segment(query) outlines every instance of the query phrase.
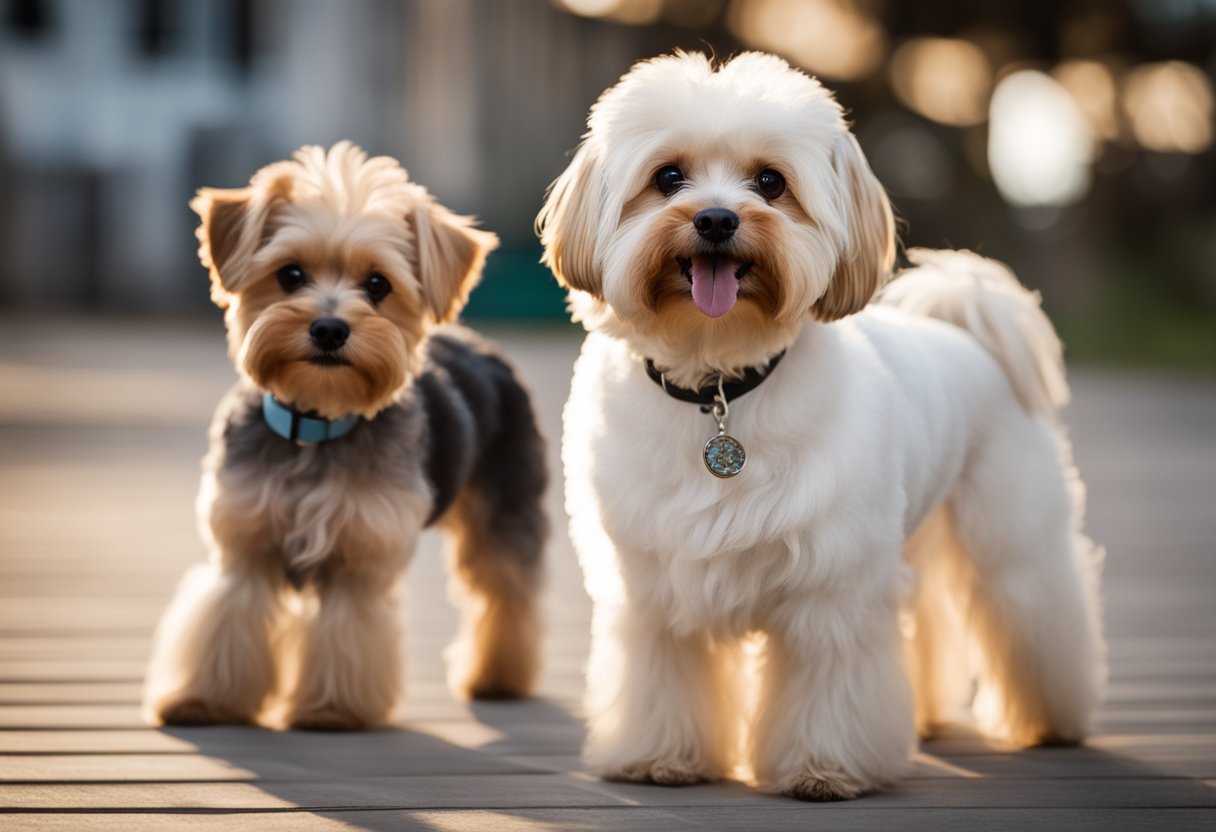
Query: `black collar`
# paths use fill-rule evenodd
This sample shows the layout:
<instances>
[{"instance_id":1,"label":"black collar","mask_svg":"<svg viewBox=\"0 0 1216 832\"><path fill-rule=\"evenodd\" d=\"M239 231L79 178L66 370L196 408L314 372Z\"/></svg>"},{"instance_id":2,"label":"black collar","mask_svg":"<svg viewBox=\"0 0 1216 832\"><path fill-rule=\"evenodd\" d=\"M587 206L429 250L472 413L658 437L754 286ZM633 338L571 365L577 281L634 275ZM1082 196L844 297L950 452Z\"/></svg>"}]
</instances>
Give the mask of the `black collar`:
<instances>
[{"instance_id":1,"label":"black collar","mask_svg":"<svg viewBox=\"0 0 1216 832\"><path fill-rule=\"evenodd\" d=\"M648 376L670 396L681 401L703 405L712 405L719 391L719 385L715 382L694 390L678 386L668 382L656 367L652 359L647 358L644 363ZM722 390L728 402L732 401L758 387L774 370L785 354L783 349L760 368L748 367L741 378L723 381Z\"/></svg>"}]
</instances>

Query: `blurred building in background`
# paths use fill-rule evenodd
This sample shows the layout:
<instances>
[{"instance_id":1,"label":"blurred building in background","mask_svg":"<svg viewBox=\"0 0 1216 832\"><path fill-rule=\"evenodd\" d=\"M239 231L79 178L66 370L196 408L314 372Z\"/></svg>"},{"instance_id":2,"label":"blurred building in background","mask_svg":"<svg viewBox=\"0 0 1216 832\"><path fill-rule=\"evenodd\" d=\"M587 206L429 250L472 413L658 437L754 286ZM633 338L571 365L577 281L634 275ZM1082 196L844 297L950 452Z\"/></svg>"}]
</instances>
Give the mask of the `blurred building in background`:
<instances>
[{"instance_id":1,"label":"blurred building in background","mask_svg":"<svg viewBox=\"0 0 1216 832\"><path fill-rule=\"evenodd\" d=\"M533 262L530 225L543 189L577 135L587 97L634 57L621 32L600 41L584 22L540 0L342 0L0 0L0 183L1 297L6 304L101 306L126 310L187 308L206 304L205 282L193 257L193 218L185 204L196 186L242 186L254 170L304 144L351 138L371 152L399 156L415 176L455 210L477 214L507 240L507 260L522 247Z\"/></svg>"},{"instance_id":2,"label":"blurred building in background","mask_svg":"<svg viewBox=\"0 0 1216 832\"><path fill-rule=\"evenodd\" d=\"M373 153L392 154L453 210L476 214L505 240L473 302L473 315L526 318L562 316L562 298L538 264L531 224L547 184L559 173L582 131L587 108L634 60L681 47L727 54L749 47L777 52L831 85L852 115L862 144L904 219L906 244L969 247L1010 262L1044 297L1079 355L1216 364L1216 156L1213 149L1216 0L452 0L0 0L0 304L10 308L175 312L206 308L206 282L196 262L188 199L196 186L240 186L256 168L302 145L351 138Z\"/></svg>"}]
</instances>

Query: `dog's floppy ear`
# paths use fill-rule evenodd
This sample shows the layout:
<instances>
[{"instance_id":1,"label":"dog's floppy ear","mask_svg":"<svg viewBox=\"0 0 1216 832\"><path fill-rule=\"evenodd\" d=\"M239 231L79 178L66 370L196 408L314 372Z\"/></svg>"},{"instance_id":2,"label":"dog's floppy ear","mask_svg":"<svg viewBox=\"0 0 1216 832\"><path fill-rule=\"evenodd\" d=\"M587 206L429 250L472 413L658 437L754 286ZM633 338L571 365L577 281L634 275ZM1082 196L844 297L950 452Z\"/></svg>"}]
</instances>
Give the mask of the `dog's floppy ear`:
<instances>
[{"instance_id":1,"label":"dog's floppy ear","mask_svg":"<svg viewBox=\"0 0 1216 832\"><path fill-rule=\"evenodd\" d=\"M201 188L190 202L190 207L202 220L195 232L199 242L198 254L200 261L210 272L212 284L211 299L222 308L227 306L230 295L238 291L248 276L249 261L263 242L265 227L272 209L277 205L290 201L294 177L292 170L282 162L260 170L248 187L237 189Z\"/></svg>"},{"instance_id":2,"label":"dog's floppy ear","mask_svg":"<svg viewBox=\"0 0 1216 832\"><path fill-rule=\"evenodd\" d=\"M453 321L464 306L470 292L479 280L487 255L497 247L499 242L496 235L474 228L472 218L455 215L439 204L420 187L420 195L407 219L413 231L418 265L418 277L428 309L437 322Z\"/></svg>"},{"instance_id":3,"label":"dog's floppy ear","mask_svg":"<svg viewBox=\"0 0 1216 832\"><path fill-rule=\"evenodd\" d=\"M854 136L845 130L833 148L833 165L845 191L847 202L848 242L827 290L813 305L812 310L816 318L822 321L830 321L861 311L888 278L895 260L895 225L891 207L885 191L872 172Z\"/></svg>"},{"instance_id":4,"label":"dog's floppy ear","mask_svg":"<svg viewBox=\"0 0 1216 832\"><path fill-rule=\"evenodd\" d=\"M594 250L603 198L591 149L586 141L578 150L570 164L549 188L546 201L536 220L536 231L544 248L542 263L548 267L563 286L585 292L602 299L602 279L595 260Z\"/></svg>"}]
</instances>

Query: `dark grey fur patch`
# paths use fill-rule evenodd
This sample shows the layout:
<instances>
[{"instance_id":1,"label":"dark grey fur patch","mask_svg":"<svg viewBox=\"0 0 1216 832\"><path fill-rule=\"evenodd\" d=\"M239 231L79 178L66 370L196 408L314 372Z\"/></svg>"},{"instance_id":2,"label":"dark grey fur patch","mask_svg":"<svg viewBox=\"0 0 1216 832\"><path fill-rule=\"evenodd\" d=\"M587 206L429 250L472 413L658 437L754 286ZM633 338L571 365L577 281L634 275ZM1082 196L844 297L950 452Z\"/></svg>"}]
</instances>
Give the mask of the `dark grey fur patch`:
<instances>
[{"instance_id":1,"label":"dark grey fur patch","mask_svg":"<svg viewBox=\"0 0 1216 832\"><path fill-rule=\"evenodd\" d=\"M445 368L454 388L460 391L476 424L477 451L468 483L483 501L490 524L489 532L528 567L538 567L547 526L539 504L547 484L544 443L536 427L530 399L511 368L490 342L463 328L451 327L432 337L430 355L437 365ZM433 451L441 447L433 441L428 445Z\"/></svg>"},{"instance_id":2,"label":"dark grey fur patch","mask_svg":"<svg viewBox=\"0 0 1216 832\"><path fill-rule=\"evenodd\" d=\"M427 523L434 522L451 506L464 484L471 483L491 506L502 501L499 492L521 490L531 499L539 499L545 488L544 450L527 395L510 367L491 343L460 327L445 327L429 339L425 369L418 379L413 392L427 414L426 474L435 492L435 504ZM528 457L528 462L510 468L500 465L503 458Z\"/></svg>"}]
</instances>

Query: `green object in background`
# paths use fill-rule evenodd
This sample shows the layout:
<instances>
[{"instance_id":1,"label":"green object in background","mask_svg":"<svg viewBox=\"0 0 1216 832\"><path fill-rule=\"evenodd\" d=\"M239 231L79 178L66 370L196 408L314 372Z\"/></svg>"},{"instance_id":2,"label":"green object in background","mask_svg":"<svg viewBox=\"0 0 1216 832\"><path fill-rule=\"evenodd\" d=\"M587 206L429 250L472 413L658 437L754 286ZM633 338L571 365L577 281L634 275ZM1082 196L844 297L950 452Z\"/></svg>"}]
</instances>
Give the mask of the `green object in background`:
<instances>
[{"instance_id":1,"label":"green object in background","mask_svg":"<svg viewBox=\"0 0 1216 832\"><path fill-rule=\"evenodd\" d=\"M1163 267L1153 260L1143 260L1128 254L1107 265L1102 291L1084 308L1048 310L1065 346L1065 360L1071 364L1135 367L1152 367L1211 372L1216 370L1216 311L1165 287L1173 285L1161 277Z\"/></svg>"},{"instance_id":2,"label":"green object in background","mask_svg":"<svg viewBox=\"0 0 1216 832\"><path fill-rule=\"evenodd\" d=\"M570 320L566 308L566 294L546 268L539 262L541 251L538 246L519 249L499 250L490 255L482 282L472 293L462 317L468 320L534 322L560 322Z\"/></svg>"}]
</instances>

